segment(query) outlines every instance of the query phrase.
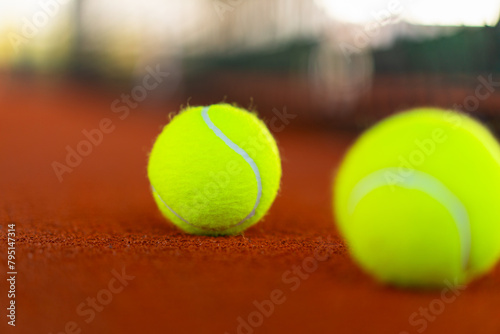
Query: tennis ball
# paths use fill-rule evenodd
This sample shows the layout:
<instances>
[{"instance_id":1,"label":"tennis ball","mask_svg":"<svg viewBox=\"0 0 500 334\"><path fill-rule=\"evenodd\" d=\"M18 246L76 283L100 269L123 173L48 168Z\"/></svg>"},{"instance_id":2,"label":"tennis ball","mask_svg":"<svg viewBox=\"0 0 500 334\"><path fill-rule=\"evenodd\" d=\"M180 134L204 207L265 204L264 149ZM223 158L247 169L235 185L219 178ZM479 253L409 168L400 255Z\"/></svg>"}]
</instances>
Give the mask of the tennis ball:
<instances>
[{"instance_id":1,"label":"tennis ball","mask_svg":"<svg viewBox=\"0 0 500 334\"><path fill-rule=\"evenodd\" d=\"M337 224L348 245L351 255L360 266L379 281L399 286L428 287L438 287L451 284L464 284L493 268L500 255L500 149L498 143L487 129L471 118L460 113L430 108L413 110L390 117L367 131L358 139L347 153L335 179L333 199Z\"/></svg>"},{"instance_id":2,"label":"tennis ball","mask_svg":"<svg viewBox=\"0 0 500 334\"><path fill-rule=\"evenodd\" d=\"M205 107L188 107L175 117L166 125L154 144L149 159L148 174L154 198L164 216L183 230L189 233L204 235L232 235L237 234L259 221L269 209L278 192L281 178L281 162L276 142L263 122L255 115L245 110L226 104L219 104Z\"/></svg>"}]
</instances>

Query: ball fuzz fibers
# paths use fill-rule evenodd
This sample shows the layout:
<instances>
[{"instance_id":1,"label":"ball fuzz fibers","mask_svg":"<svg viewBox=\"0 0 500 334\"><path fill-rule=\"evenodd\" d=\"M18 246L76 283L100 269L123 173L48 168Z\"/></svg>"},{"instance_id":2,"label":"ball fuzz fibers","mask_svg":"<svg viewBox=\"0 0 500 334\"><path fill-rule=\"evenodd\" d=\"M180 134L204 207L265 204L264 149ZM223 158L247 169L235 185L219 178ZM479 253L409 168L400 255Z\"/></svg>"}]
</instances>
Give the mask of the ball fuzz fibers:
<instances>
[{"instance_id":1,"label":"ball fuzz fibers","mask_svg":"<svg viewBox=\"0 0 500 334\"><path fill-rule=\"evenodd\" d=\"M500 252L500 149L498 143L487 129L470 117L454 112L425 108L398 114L381 122L362 135L348 152L337 174L334 189L334 204L336 219L340 230L348 243L351 254L361 267L380 281L401 286L437 287L449 284L463 284L489 270L497 262Z\"/></svg>"},{"instance_id":2,"label":"ball fuzz fibers","mask_svg":"<svg viewBox=\"0 0 500 334\"><path fill-rule=\"evenodd\" d=\"M163 215L183 230L189 233L205 235L230 235L237 234L259 221L269 209L278 192L281 178L281 162L276 142L265 125L255 114L228 104L218 104L205 107L189 107L178 114L163 130L155 142L149 158L148 174L154 198Z\"/></svg>"}]
</instances>

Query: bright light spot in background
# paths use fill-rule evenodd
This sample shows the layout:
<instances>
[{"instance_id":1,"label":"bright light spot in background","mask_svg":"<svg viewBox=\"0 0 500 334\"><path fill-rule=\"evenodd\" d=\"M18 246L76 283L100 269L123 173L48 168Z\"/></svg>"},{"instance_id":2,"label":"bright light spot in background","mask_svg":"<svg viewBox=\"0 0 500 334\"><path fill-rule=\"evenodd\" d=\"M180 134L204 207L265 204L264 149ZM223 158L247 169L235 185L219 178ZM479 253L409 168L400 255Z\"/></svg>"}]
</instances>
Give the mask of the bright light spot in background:
<instances>
[{"instance_id":1,"label":"bright light spot in background","mask_svg":"<svg viewBox=\"0 0 500 334\"><path fill-rule=\"evenodd\" d=\"M373 13L383 9L387 7L388 1L386 0L352 0L348 1L342 0L316 0L316 3L328 13L333 19L344 22L359 24L364 24L375 20Z\"/></svg>"},{"instance_id":2,"label":"bright light spot in background","mask_svg":"<svg viewBox=\"0 0 500 334\"><path fill-rule=\"evenodd\" d=\"M9 66L18 62L34 65L38 68L56 66L65 56L69 48L69 41L72 31L67 28L69 24L68 12L72 1L62 2L53 1L57 6L48 6L47 12L42 9L41 4L49 2L40 0L19 0L15 1L0 1L0 67Z\"/></svg>"},{"instance_id":3,"label":"bright light spot in background","mask_svg":"<svg viewBox=\"0 0 500 334\"><path fill-rule=\"evenodd\" d=\"M500 9L500 2L497 0L480 0L468 1L446 0L353 0L349 1L341 0L316 0L319 6L323 8L335 20L351 23L360 24L376 21L376 13L391 8L391 2L400 5L394 7L403 9L401 15L401 19L415 24L430 25L458 26L462 25L473 26L495 25L499 19Z\"/></svg>"},{"instance_id":4,"label":"bright light spot in background","mask_svg":"<svg viewBox=\"0 0 500 334\"><path fill-rule=\"evenodd\" d=\"M37 5L38 1L36 0L21 0L17 1L10 1L0 2L0 24L5 22L5 21L14 17L18 18L33 12Z\"/></svg>"},{"instance_id":5,"label":"bright light spot in background","mask_svg":"<svg viewBox=\"0 0 500 334\"><path fill-rule=\"evenodd\" d=\"M58 25L68 12L68 8L70 8L72 1L60 2L54 1L55 6L48 6L48 10L44 10L41 5L48 2L40 0L17 0L19 1L0 2L0 34L5 32L5 28L28 39L34 38L49 32L53 27ZM28 31L37 36L23 36L24 31Z\"/></svg>"},{"instance_id":6,"label":"bright light spot in background","mask_svg":"<svg viewBox=\"0 0 500 334\"><path fill-rule=\"evenodd\" d=\"M205 3L198 0L167 1L161 0L87 0L84 5L83 16L84 23L90 38L100 38L104 35L108 34L123 40L123 45L127 44L127 38L136 35L140 35L141 39L135 47L142 47L149 41L157 45L166 39L186 40L190 38L189 31L200 30L200 22L206 14L202 5Z\"/></svg>"},{"instance_id":7,"label":"bright light spot in background","mask_svg":"<svg viewBox=\"0 0 500 334\"><path fill-rule=\"evenodd\" d=\"M496 0L476 0L470 1L442 0L438 1L434 0L415 0L410 6L406 16L406 20L412 23L431 25L456 25L479 26L488 25L493 26L498 22L500 11L500 1Z\"/></svg>"}]
</instances>

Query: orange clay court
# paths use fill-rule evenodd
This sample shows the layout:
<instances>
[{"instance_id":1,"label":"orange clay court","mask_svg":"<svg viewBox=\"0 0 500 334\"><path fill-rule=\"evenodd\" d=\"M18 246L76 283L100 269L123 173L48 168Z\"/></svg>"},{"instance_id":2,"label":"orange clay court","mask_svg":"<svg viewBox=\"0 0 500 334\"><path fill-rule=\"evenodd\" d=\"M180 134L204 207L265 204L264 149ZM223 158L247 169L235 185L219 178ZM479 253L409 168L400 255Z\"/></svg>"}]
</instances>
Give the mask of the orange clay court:
<instances>
[{"instance_id":1,"label":"orange clay court","mask_svg":"<svg viewBox=\"0 0 500 334\"><path fill-rule=\"evenodd\" d=\"M109 104L115 95L96 95L78 84L56 89L28 80L18 80L2 86L0 134L0 242L2 279L0 283L2 319L0 333L34 334L39 333L222 333L500 333L500 267L464 288L424 291L402 290L378 285L352 262L335 226L331 211L331 184L334 172L347 148L358 134L319 128L312 129L296 122L275 134L282 158L283 176L278 197L265 219L238 237L203 237L183 233L163 218L154 203L146 173L148 154L156 137L167 122L169 113L178 111L181 103L154 110L142 104L123 121L110 111ZM74 147L84 138L82 130L96 129L104 118L111 120L110 131L93 151L59 181L52 167L54 161L65 161L67 145ZM16 224L16 327L7 326L7 230L9 224Z\"/></svg>"}]
</instances>

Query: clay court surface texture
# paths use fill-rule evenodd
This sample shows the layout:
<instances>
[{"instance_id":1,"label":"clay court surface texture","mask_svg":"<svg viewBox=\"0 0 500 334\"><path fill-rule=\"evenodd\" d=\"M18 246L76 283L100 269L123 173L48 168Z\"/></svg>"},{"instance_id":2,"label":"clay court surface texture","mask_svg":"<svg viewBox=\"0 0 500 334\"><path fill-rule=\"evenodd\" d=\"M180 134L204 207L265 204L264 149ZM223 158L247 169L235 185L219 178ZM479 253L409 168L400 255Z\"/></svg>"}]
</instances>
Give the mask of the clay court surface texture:
<instances>
[{"instance_id":1,"label":"clay court surface texture","mask_svg":"<svg viewBox=\"0 0 500 334\"><path fill-rule=\"evenodd\" d=\"M279 195L266 218L239 237L204 237L184 234L161 217L152 198L146 174L148 152L171 112L178 111L180 103L153 110L146 104L135 108L122 120L109 109L115 95L99 95L78 86L55 87L23 81L1 86L0 99L0 251L2 279L0 283L0 333L34 334L39 333L230 333L500 333L500 267L466 287L450 290L421 291L403 290L378 285L362 272L349 257L346 246L338 234L331 212L331 184L335 169L357 134L302 126L299 116L276 134L283 163L283 176ZM68 145L74 149L85 137L82 131L98 128L102 119L110 119L110 133L59 180L53 168L54 161L65 163ZM7 326L7 224L15 224L17 236L16 251L16 327Z\"/></svg>"}]
</instances>

